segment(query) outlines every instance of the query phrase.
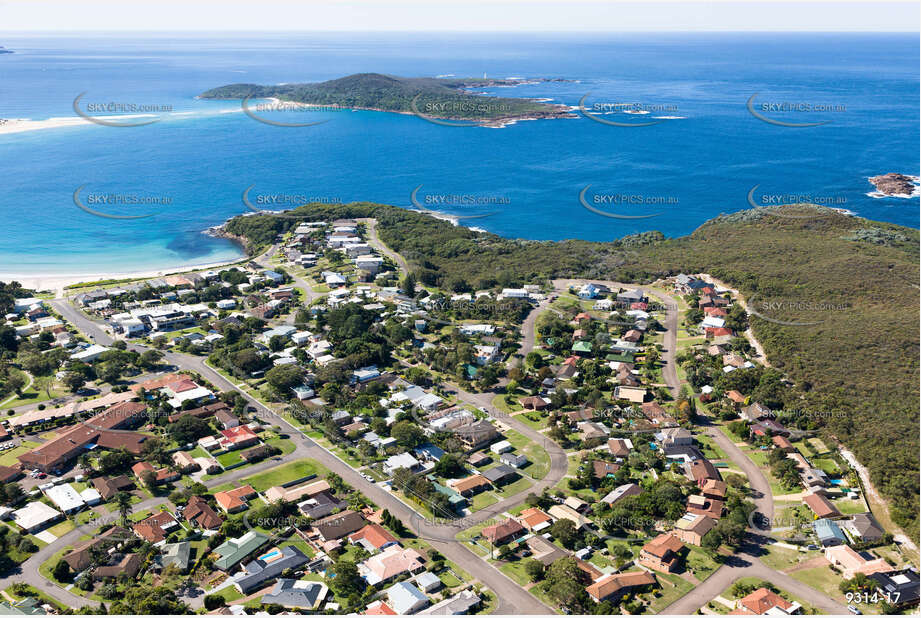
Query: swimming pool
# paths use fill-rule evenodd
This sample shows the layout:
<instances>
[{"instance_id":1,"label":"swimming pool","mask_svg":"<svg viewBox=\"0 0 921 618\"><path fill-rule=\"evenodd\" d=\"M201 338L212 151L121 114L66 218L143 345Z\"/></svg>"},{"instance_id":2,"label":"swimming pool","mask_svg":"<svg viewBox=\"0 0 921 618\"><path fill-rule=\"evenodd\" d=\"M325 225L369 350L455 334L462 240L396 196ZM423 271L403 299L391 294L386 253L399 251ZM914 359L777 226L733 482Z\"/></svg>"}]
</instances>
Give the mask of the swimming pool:
<instances>
[{"instance_id":1,"label":"swimming pool","mask_svg":"<svg viewBox=\"0 0 921 618\"><path fill-rule=\"evenodd\" d=\"M280 556L281 552L276 548L258 557L258 559L264 562L270 561L274 558Z\"/></svg>"},{"instance_id":2,"label":"swimming pool","mask_svg":"<svg viewBox=\"0 0 921 618\"><path fill-rule=\"evenodd\" d=\"M829 482L833 485L838 486L845 484L843 479L831 479Z\"/></svg>"}]
</instances>

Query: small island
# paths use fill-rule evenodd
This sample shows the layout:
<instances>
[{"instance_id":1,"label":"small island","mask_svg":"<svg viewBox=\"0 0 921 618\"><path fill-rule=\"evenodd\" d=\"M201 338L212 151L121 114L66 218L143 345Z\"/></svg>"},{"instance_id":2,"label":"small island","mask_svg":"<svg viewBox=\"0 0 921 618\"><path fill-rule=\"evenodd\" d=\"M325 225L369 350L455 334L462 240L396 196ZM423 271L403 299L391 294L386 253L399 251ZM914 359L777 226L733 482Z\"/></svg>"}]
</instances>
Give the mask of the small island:
<instances>
[{"instance_id":1,"label":"small island","mask_svg":"<svg viewBox=\"0 0 921 618\"><path fill-rule=\"evenodd\" d=\"M5 47L1 46L0 47L0 54L10 54L14 53L13 50L6 49Z\"/></svg>"},{"instance_id":2,"label":"small island","mask_svg":"<svg viewBox=\"0 0 921 618\"><path fill-rule=\"evenodd\" d=\"M574 117L569 106L530 99L488 96L474 93L470 90L494 87L511 87L520 85L563 80L553 79L427 78L410 78L371 73L362 73L324 82L279 85L233 84L209 90L199 96L205 99L275 99L281 102L305 105L411 114L444 120L463 121L491 126L501 126L517 120Z\"/></svg>"},{"instance_id":3,"label":"small island","mask_svg":"<svg viewBox=\"0 0 921 618\"><path fill-rule=\"evenodd\" d=\"M890 197L912 197L917 191L919 187L919 178L897 173L888 173L878 176L870 177L869 182L875 186L879 194Z\"/></svg>"}]
</instances>

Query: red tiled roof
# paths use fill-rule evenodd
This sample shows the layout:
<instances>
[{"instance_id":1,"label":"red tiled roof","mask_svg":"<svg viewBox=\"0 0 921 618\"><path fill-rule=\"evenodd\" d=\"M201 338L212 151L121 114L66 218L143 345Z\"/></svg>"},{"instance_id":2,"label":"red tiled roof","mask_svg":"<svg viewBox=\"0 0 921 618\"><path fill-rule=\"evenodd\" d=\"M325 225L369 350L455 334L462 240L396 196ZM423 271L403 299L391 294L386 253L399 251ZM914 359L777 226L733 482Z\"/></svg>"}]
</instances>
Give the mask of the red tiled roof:
<instances>
[{"instance_id":1,"label":"red tiled roof","mask_svg":"<svg viewBox=\"0 0 921 618\"><path fill-rule=\"evenodd\" d=\"M365 540L376 549L380 549L385 545L397 542L397 539L381 526L372 522L348 537L351 543L356 543L361 540Z\"/></svg>"}]
</instances>

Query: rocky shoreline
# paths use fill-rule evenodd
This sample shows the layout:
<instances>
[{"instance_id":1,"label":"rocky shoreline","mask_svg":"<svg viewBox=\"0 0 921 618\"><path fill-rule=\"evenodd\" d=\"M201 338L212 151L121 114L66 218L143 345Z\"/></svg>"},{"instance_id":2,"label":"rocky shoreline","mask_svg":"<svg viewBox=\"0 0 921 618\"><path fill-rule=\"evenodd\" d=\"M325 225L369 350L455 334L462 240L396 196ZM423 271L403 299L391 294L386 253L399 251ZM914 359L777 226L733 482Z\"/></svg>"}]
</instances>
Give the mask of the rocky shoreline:
<instances>
[{"instance_id":1,"label":"rocky shoreline","mask_svg":"<svg viewBox=\"0 0 921 618\"><path fill-rule=\"evenodd\" d=\"M219 225L210 227L202 232L206 236L217 238L221 238L229 240L240 246L247 257L252 255L250 243L247 238L228 232L225 227L226 223L237 216L248 216L245 214L241 215L236 215L227 220L223 223Z\"/></svg>"},{"instance_id":2,"label":"rocky shoreline","mask_svg":"<svg viewBox=\"0 0 921 618\"><path fill-rule=\"evenodd\" d=\"M880 195L890 197L911 197L918 194L919 186L919 177L906 175L897 173L888 173L868 178L869 182L875 186Z\"/></svg>"}]
</instances>

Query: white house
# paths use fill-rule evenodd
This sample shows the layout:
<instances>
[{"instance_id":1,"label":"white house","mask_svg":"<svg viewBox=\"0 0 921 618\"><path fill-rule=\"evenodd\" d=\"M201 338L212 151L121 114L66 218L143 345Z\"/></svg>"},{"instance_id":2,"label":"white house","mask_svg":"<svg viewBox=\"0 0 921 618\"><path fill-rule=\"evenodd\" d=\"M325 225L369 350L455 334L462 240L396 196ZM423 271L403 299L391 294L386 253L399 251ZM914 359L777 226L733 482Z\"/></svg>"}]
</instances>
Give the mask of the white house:
<instances>
[{"instance_id":1,"label":"white house","mask_svg":"<svg viewBox=\"0 0 921 618\"><path fill-rule=\"evenodd\" d=\"M513 450L513 446L511 444L508 440L503 440L498 442L497 442L490 446L491 451L496 454L500 454L508 452Z\"/></svg>"},{"instance_id":2,"label":"white house","mask_svg":"<svg viewBox=\"0 0 921 618\"><path fill-rule=\"evenodd\" d=\"M392 475L397 469L404 468L412 471L418 468L420 464L418 460L412 455L408 453L402 453L400 454L391 456L386 459L383 465L384 472L389 475Z\"/></svg>"},{"instance_id":3,"label":"white house","mask_svg":"<svg viewBox=\"0 0 921 618\"><path fill-rule=\"evenodd\" d=\"M71 360L76 360L88 363L92 362L99 358L105 352L109 351L109 348L97 344L93 344L81 351L71 355Z\"/></svg>"},{"instance_id":4,"label":"white house","mask_svg":"<svg viewBox=\"0 0 921 618\"><path fill-rule=\"evenodd\" d=\"M587 283L581 287L577 294L581 299L594 299L598 295L599 291L597 287L591 283Z\"/></svg>"}]
</instances>

